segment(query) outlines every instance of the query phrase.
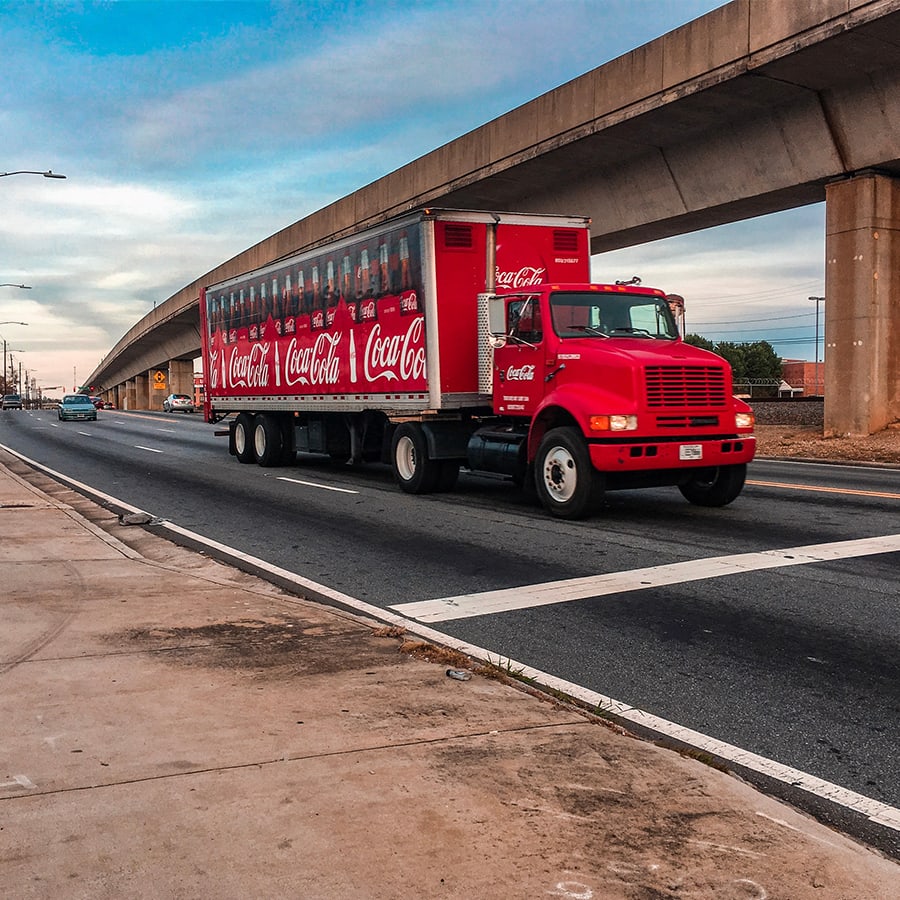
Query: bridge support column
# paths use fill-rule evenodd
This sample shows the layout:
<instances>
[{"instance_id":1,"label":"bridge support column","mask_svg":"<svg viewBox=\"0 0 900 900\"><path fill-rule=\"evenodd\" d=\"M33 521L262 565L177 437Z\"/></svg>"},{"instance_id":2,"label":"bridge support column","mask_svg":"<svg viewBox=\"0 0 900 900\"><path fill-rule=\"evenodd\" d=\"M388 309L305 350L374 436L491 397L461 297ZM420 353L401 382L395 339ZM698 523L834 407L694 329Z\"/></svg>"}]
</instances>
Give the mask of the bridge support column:
<instances>
[{"instance_id":1,"label":"bridge support column","mask_svg":"<svg viewBox=\"0 0 900 900\"><path fill-rule=\"evenodd\" d=\"M133 410L137 408L136 393L136 379L130 379L125 382L124 389L124 405L121 407L128 410Z\"/></svg>"},{"instance_id":2,"label":"bridge support column","mask_svg":"<svg viewBox=\"0 0 900 900\"><path fill-rule=\"evenodd\" d=\"M177 393L186 395L193 398L193 360L174 359L169 361L169 393Z\"/></svg>"},{"instance_id":3,"label":"bridge support column","mask_svg":"<svg viewBox=\"0 0 900 900\"><path fill-rule=\"evenodd\" d=\"M825 434L871 434L900 418L900 181L881 174L867 173L829 184L826 188Z\"/></svg>"},{"instance_id":4,"label":"bridge support column","mask_svg":"<svg viewBox=\"0 0 900 900\"><path fill-rule=\"evenodd\" d=\"M144 372L137 375L134 380L134 409L151 409L150 394L150 372Z\"/></svg>"}]
</instances>

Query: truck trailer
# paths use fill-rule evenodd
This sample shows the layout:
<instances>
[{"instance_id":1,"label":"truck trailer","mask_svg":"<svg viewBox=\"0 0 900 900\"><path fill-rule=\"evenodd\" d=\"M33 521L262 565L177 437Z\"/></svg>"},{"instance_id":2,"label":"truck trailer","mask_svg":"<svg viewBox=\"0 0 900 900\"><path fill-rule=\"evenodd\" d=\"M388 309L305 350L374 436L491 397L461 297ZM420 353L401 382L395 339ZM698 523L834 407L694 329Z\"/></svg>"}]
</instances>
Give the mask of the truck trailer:
<instances>
[{"instance_id":1,"label":"truck trailer","mask_svg":"<svg viewBox=\"0 0 900 900\"><path fill-rule=\"evenodd\" d=\"M755 447L751 407L733 396L731 369L723 358L683 342L665 293L637 282L590 283L589 219L575 216L423 209L298 253L202 290L200 301L206 420L215 423L228 417L229 452L240 462L274 466L293 463L298 452L321 454L350 464L378 461L390 464L400 489L412 494L452 490L461 468L505 475L535 493L553 516L574 520L597 511L606 490L675 485L690 503L711 507L727 505L740 494Z\"/></svg>"}]
</instances>

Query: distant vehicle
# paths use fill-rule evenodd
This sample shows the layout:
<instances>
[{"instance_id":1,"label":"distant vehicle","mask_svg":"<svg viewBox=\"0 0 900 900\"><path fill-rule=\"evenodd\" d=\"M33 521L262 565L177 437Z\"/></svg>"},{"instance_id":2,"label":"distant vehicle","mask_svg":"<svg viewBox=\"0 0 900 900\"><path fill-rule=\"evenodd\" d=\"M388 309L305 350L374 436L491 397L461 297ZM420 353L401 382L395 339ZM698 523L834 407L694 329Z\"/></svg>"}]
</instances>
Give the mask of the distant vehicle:
<instances>
[{"instance_id":1,"label":"distant vehicle","mask_svg":"<svg viewBox=\"0 0 900 900\"><path fill-rule=\"evenodd\" d=\"M97 420L97 410L89 396L81 394L65 395L58 408L58 419L62 421L85 420Z\"/></svg>"},{"instance_id":2,"label":"distant vehicle","mask_svg":"<svg viewBox=\"0 0 900 900\"><path fill-rule=\"evenodd\" d=\"M3 396L2 401L2 410L13 409L22 409L23 407L22 401L20 395L16 394L8 394Z\"/></svg>"},{"instance_id":3,"label":"distant vehicle","mask_svg":"<svg viewBox=\"0 0 900 900\"><path fill-rule=\"evenodd\" d=\"M193 413L195 408L193 400L190 396L182 394L170 394L163 402L163 407L164 411L169 412L181 411L189 413Z\"/></svg>"}]
</instances>

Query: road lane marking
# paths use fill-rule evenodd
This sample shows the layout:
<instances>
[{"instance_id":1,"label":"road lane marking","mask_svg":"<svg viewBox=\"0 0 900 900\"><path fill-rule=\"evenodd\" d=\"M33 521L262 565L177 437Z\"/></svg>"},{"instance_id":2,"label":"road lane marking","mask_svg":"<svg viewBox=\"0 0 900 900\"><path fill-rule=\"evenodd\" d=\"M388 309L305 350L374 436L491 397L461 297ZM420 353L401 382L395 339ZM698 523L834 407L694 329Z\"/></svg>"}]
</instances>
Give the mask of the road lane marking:
<instances>
[{"instance_id":1,"label":"road lane marking","mask_svg":"<svg viewBox=\"0 0 900 900\"><path fill-rule=\"evenodd\" d=\"M137 449L141 449L149 452L160 453L165 452L159 449L152 448L140 445L134 445Z\"/></svg>"},{"instance_id":2,"label":"road lane marking","mask_svg":"<svg viewBox=\"0 0 900 900\"><path fill-rule=\"evenodd\" d=\"M472 658L529 680L540 687L559 692L621 721L639 726L647 731L705 752L726 762L775 780L803 792L833 803L900 834L900 809L888 805L812 775L664 719L638 708L526 665L482 647L461 640L282 568L170 522L155 519L156 525L184 538L189 546L200 546L216 551L224 562L296 589L301 599L296 601L284 597L286 603L308 602L306 598L349 609L383 623L397 626L423 639L460 652ZM37 462L1 443L0 448L39 470L113 507L137 513L144 511Z\"/></svg>"},{"instance_id":3,"label":"road lane marking","mask_svg":"<svg viewBox=\"0 0 900 900\"><path fill-rule=\"evenodd\" d=\"M320 489L351 494L358 494L360 491L331 486L319 483L311 482L283 476L277 476L277 480L279 480L301 485L308 486Z\"/></svg>"},{"instance_id":4,"label":"road lane marking","mask_svg":"<svg viewBox=\"0 0 900 900\"><path fill-rule=\"evenodd\" d=\"M830 561L861 556L900 551L900 534L783 549L692 560L677 563L478 593L391 605L391 609L422 622L439 622L604 596L774 568Z\"/></svg>"},{"instance_id":5,"label":"road lane marking","mask_svg":"<svg viewBox=\"0 0 900 900\"><path fill-rule=\"evenodd\" d=\"M749 485L770 487L806 491L842 494L858 496L900 500L900 494L896 493L861 490L809 485L751 480L747 480L745 484Z\"/></svg>"}]
</instances>

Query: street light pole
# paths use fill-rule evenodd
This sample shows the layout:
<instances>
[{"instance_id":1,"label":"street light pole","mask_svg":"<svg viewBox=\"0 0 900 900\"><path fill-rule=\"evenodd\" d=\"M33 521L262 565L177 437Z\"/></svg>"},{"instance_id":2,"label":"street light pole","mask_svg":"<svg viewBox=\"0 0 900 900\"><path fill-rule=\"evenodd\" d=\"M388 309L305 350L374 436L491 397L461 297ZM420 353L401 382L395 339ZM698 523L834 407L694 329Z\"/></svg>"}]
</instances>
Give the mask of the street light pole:
<instances>
[{"instance_id":1,"label":"street light pole","mask_svg":"<svg viewBox=\"0 0 900 900\"><path fill-rule=\"evenodd\" d=\"M819 313L820 303L824 302L826 298L817 296L810 296L808 300L816 302L815 348L815 388L816 396L819 396Z\"/></svg>"},{"instance_id":2,"label":"street light pole","mask_svg":"<svg viewBox=\"0 0 900 900\"><path fill-rule=\"evenodd\" d=\"M6 386L7 378L7 343L5 339L3 339L3 364L2 375L4 386ZM5 321L0 323L0 325L14 324L27 326L29 323L14 321Z\"/></svg>"},{"instance_id":3,"label":"street light pole","mask_svg":"<svg viewBox=\"0 0 900 900\"><path fill-rule=\"evenodd\" d=\"M15 287L22 289L33 289L29 286L24 284L2 283L0 287L10 286Z\"/></svg>"}]
</instances>

